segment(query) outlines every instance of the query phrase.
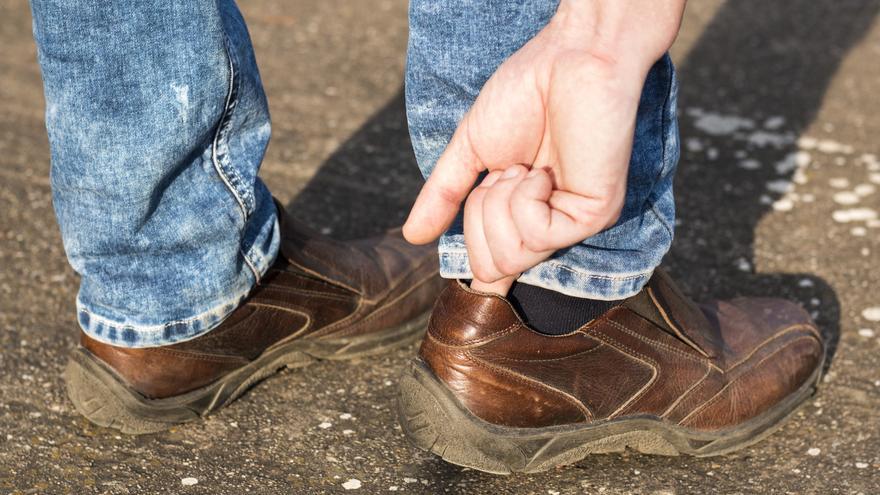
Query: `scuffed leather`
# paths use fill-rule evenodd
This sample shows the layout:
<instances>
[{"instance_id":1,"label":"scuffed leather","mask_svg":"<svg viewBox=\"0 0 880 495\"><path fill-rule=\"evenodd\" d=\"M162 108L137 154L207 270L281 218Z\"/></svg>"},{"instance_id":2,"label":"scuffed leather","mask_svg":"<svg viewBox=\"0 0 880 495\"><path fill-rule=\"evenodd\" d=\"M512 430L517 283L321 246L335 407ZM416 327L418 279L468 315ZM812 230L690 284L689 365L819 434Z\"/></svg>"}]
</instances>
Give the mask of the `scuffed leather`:
<instances>
[{"instance_id":1,"label":"scuffed leather","mask_svg":"<svg viewBox=\"0 0 880 495\"><path fill-rule=\"evenodd\" d=\"M278 259L240 307L217 327L200 337L173 345L153 348L129 349L107 345L90 338L81 331L81 345L104 362L132 388L148 398L164 398L182 394L206 385L252 361L268 349L293 339L330 339L365 335L406 323L429 310L434 303L443 283L439 276L435 246L409 246L397 230L376 238L347 244L320 237L294 222L278 206L283 243Z\"/></svg>"},{"instance_id":2,"label":"scuffed leather","mask_svg":"<svg viewBox=\"0 0 880 495\"><path fill-rule=\"evenodd\" d=\"M527 328L504 298L475 292L459 282L449 283L440 297L418 356L472 414L490 423L512 427L545 427L636 416L653 417L705 432L732 427L763 413L803 385L823 362L823 341L809 316L796 304L774 299L740 299L697 306L685 298L668 275L658 270L644 291L568 335L556 336L543 335Z\"/></svg>"}]
</instances>

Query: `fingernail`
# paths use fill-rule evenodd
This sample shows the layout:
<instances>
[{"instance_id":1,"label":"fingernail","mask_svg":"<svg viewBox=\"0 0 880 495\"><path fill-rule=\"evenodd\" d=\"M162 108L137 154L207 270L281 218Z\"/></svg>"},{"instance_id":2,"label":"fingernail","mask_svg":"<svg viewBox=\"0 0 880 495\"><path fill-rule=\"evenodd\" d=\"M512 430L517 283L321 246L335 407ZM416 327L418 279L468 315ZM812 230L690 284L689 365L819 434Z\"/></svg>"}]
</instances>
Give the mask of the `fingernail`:
<instances>
[{"instance_id":1,"label":"fingernail","mask_svg":"<svg viewBox=\"0 0 880 495\"><path fill-rule=\"evenodd\" d=\"M501 173L497 171L493 171L486 176L483 181L480 185L482 187L490 187L501 177Z\"/></svg>"},{"instance_id":2,"label":"fingernail","mask_svg":"<svg viewBox=\"0 0 880 495\"><path fill-rule=\"evenodd\" d=\"M502 177L506 179L508 179L516 177L520 175L521 169L522 168L518 166L514 166L505 170L505 171Z\"/></svg>"}]
</instances>

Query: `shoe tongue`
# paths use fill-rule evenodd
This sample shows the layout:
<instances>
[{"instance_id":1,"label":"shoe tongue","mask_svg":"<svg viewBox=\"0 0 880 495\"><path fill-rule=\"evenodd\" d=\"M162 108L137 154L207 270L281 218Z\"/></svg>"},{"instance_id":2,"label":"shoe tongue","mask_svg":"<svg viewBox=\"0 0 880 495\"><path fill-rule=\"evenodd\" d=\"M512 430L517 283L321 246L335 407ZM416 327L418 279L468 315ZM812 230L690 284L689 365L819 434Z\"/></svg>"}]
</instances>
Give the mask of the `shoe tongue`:
<instances>
[{"instance_id":1,"label":"shoe tongue","mask_svg":"<svg viewBox=\"0 0 880 495\"><path fill-rule=\"evenodd\" d=\"M628 300L624 305L641 316L650 320L658 326L705 356L710 358L719 356L724 346L716 328L712 325L701 310L689 299L681 291L664 270L658 268L645 289L636 296Z\"/></svg>"}]
</instances>

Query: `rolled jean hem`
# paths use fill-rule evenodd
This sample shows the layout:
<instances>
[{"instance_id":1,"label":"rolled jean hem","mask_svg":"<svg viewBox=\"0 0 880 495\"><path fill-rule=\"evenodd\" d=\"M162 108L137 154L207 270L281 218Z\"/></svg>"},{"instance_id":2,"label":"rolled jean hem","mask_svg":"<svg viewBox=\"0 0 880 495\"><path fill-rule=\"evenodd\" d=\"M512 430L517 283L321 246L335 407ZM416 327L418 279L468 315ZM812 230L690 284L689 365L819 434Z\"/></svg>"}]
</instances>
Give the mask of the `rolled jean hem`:
<instances>
[{"instance_id":1,"label":"rolled jean hem","mask_svg":"<svg viewBox=\"0 0 880 495\"><path fill-rule=\"evenodd\" d=\"M636 273L592 273L570 267L559 260L548 260L526 271L518 278L517 282L540 287L571 296L599 300L621 300L635 295L641 291L651 278L655 267ZM440 260L440 276L449 279L473 279L466 251L450 250L441 250L439 254Z\"/></svg>"},{"instance_id":2,"label":"rolled jean hem","mask_svg":"<svg viewBox=\"0 0 880 495\"><path fill-rule=\"evenodd\" d=\"M98 307L90 307L78 298L76 302L78 322L84 333L93 339L106 344L129 348L140 348L166 346L194 339L207 333L222 323L246 298L258 279L262 278L272 265L278 253L279 226L276 218L274 224L274 231L269 237L274 239L269 245L269 252L263 252L256 244L247 250L242 249L241 254L245 260L235 288L223 296L200 306L209 308L192 316L163 323L143 325L120 321L100 314L107 312Z\"/></svg>"}]
</instances>

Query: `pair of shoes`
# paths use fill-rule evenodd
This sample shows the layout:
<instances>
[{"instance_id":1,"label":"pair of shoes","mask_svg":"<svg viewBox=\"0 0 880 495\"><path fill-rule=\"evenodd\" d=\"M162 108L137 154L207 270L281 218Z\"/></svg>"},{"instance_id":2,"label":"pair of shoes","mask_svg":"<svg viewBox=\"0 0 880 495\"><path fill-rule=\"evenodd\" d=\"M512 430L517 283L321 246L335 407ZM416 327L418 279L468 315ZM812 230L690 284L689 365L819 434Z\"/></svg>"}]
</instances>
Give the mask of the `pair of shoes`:
<instances>
[{"instance_id":1,"label":"pair of shoes","mask_svg":"<svg viewBox=\"0 0 880 495\"><path fill-rule=\"evenodd\" d=\"M431 308L442 288L435 248L409 246L397 230L373 239L344 244L317 235L287 215L279 204L279 222L282 237L280 253L268 272L243 302L219 326L197 338L164 347L129 349L98 342L81 332L81 344L73 353L64 375L69 396L78 411L93 423L134 434L155 432L182 423L198 419L229 404L257 382L285 367L302 367L320 360L345 360L383 352L417 341L424 333Z\"/></svg>"},{"instance_id":2,"label":"pair of shoes","mask_svg":"<svg viewBox=\"0 0 880 495\"><path fill-rule=\"evenodd\" d=\"M418 354L401 379L398 412L405 434L417 447L434 452L450 462L493 473L534 472L577 461L590 453L619 451L629 447L645 453L715 455L745 447L769 434L816 389L824 358L824 344L814 324L801 307L776 299L739 299L696 307L660 268L642 291L574 332L559 336L543 335L528 328L505 298L476 292L460 282L439 280L434 247L410 247L396 231L375 239L344 244L314 235L279 210L283 242L278 261L245 301L221 325L199 338L164 347L129 349L108 346L84 335L65 372L69 395L78 410L92 422L128 433L154 432L204 416L230 403L256 382L284 367L300 367L321 359L345 359L379 353L417 340L429 327Z\"/></svg>"}]
</instances>

